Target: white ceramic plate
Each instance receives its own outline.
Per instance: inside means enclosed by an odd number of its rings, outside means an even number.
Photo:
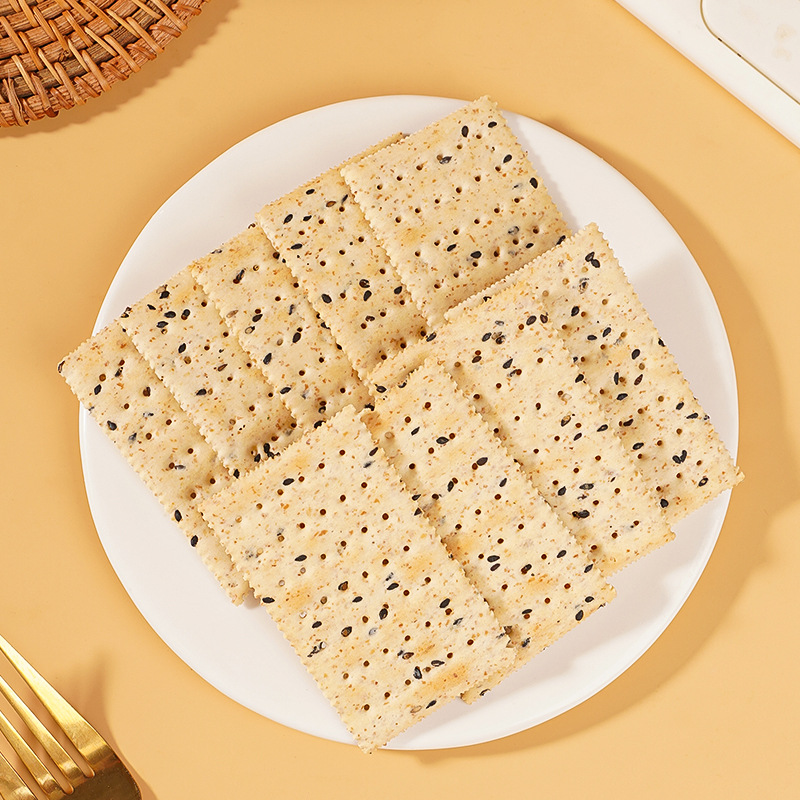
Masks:
[[[230,603],[176,528],[88,415],[82,410],[80,432],[86,490],[97,529],[110,561],[129,595],[156,632],[183,661],[226,695],[268,718],[320,737],[349,743],[349,735],[263,609],[253,604],[237,608]],[[159,209],[136,240],[113,281],[98,317],[97,330],[176,271],[245,228],[261,206],[394,131],[410,132],[456,109],[462,101],[430,97],[394,96],[350,101],[318,109],[278,122],[235,145],[194,176]],[[618,598],[471,707],[456,700],[391,743],[396,749],[438,749],[489,741],[535,726],[590,698],[635,662],[666,628],[693,589],[711,553],[729,502],[726,494],[680,524],[676,541],[628,568],[615,579]],[[715,301],[696,263],[668,222],[635,187],[605,162],[569,138],[526,117],[506,115],[573,229],[595,220],[600,225],[727,445],[736,453],[738,429],[737,392],[728,341]]]

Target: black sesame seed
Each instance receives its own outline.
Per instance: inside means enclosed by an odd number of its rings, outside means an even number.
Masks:
[[[262,597],[262,603],[267,604],[269,604],[275,602],[274,598],[266,596]]]
[[[703,486],[707,484],[708,480],[707,476],[705,476],[698,482],[698,486],[702,487]]]
[[[532,315],[528,317],[526,321],[526,325],[530,325],[536,322],[537,317],[535,316],[537,315]]]
[[[469,136],[468,135],[469,131],[468,126],[464,125],[461,130],[461,133],[463,137]]]
[[[268,352],[263,359],[263,364],[267,365],[268,364],[269,364],[272,358],[272,354]]]
[[[282,482],[284,486],[286,486],[291,485],[294,481],[295,479],[290,477],[285,479]]]
[[[419,667],[415,667],[413,673],[414,678],[419,680],[422,679],[422,673]]]
[[[293,343],[297,343],[301,338],[302,334],[300,331],[296,331],[293,335],[292,340]]]
[[[480,466],[481,466],[485,465],[488,461],[488,457],[480,457],[477,461],[476,463]]]
[[[628,397],[628,394],[623,392],[623,393],[618,394],[616,399],[619,400],[623,400]]]
[[[421,427],[416,427],[411,431],[411,435],[415,435],[419,432],[420,428]]]
[[[580,610],[576,613],[575,618],[578,622],[579,621],[583,619],[584,614],[583,610]]]
[[[607,328],[606,327],[602,333],[602,336],[605,337],[611,334],[611,329],[612,328],[608,327]]]
[[[372,292],[370,290],[366,290],[363,295],[363,300],[366,301],[372,296]]]
[[[575,383],[578,383],[583,381],[584,380],[584,376],[583,374],[579,374],[575,379]]]
[[[594,484],[592,483],[585,483],[581,485],[580,484],[580,488],[585,491],[586,491],[590,490],[594,488]]]
[[[193,535],[190,540],[190,544],[192,547],[196,547],[199,541],[198,536],[194,535]]]
[[[588,518],[589,514],[589,510],[581,509],[583,510],[573,511],[572,514],[573,517],[583,519]]]
[[[635,360],[635,359],[639,357],[641,351],[637,348],[633,350],[631,354],[631,358]]]
[[[108,428],[113,431],[117,429],[117,424],[110,420],[108,420],[107,423]]]
[[[341,634],[344,638],[345,637],[349,636],[352,631],[352,627],[351,626],[347,626],[341,630]]]
[[[426,706],[426,708],[430,708],[436,704],[437,702],[437,700],[436,699],[432,699]]]
[[[176,509],[174,512],[174,519],[179,523],[182,519],[182,515],[180,511]]]
[[[280,389],[280,394],[284,394],[288,393],[291,389],[291,387],[289,386],[285,386]]]
[[[566,492],[567,488],[566,486],[563,486],[559,488],[557,492],[558,496],[564,496]]]
[[[476,259],[481,257],[482,256],[482,252],[478,250],[474,251],[470,254],[470,257]]]
[[[432,332],[426,336],[426,341],[430,342],[434,340],[437,336],[436,332]]]
[[[591,563],[584,568],[584,573],[587,573],[591,571],[593,567],[593,564]]]
[[[445,445],[449,443],[449,438],[445,436],[439,436],[441,437],[437,437],[436,442],[441,445]]]
[[[297,556],[294,560],[298,562],[301,562],[307,559],[307,556],[304,554],[302,554]]]
[[[633,450],[638,450],[643,448],[645,443],[641,442],[636,442],[632,447]]]
[[[557,557],[560,558],[564,557],[565,556],[567,551],[562,549],[562,550],[558,552]]]
[[[326,304],[330,304],[332,301],[331,297],[327,294],[322,294],[321,298]]]
[[[532,187],[534,188],[538,188],[538,182],[536,178],[532,177],[529,182]]]
[[[575,316],[579,314],[580,310],[579,306],[573,306],[571,310],[571,316]]]
[[[207,394],[207,390],[202,388],[198,390],[197,389],[196,396],[204,396]]]
[[[497,561],[501,558],[497,555],[491,555],[487,557],[487,561],[493,563]]]
[[[284,218],[283,223],[286,224],[290,222],[294,216],[290,213]]]
[[[660,500],[660,504],[662,508],[665,508],[669,506],[669,501],[663,498]]]
[[[379,617],[382,621],[384,619],[388,616],[388,611],[386,608],[382,608],[379,613]]]
[[[439,607],[442,608],[446,608],[450,603],[450,598],[446,598],[440,602]]]
[[[394,589],[398,588],[399,584],[396,582],[392,582],[387,586],[387,590],[394,590]]]

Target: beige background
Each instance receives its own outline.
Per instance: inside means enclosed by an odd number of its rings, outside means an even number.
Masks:
[[[518,0],[427,2],[214,0],[161,57],[102,98],[22,130],[0,131],[0,270],[2,490],[1,630],[108,735],[141,782],[145,799],[256,797],[362,798],[625,797],[799,797],[797,565],[800,561],[798,378],[800,151],[610,0]],[[106,559],[92,524],[81,478],[76,403],[54,370],[59,358],[88,335],[106,290],[133,239],[168,196],[220,152],[255,131],[289,115],[339,100],[398,92],[470,98],[489,93],[504,107],[550,124],[605,158],[649,197],[683,237],[713,289],[728,329],[738,375],[741,415],[740,462],[749,477],[735,493],[717,548],[698,586],[672,625],[642,659],[599,695],[553,721],[500,741],[460,750],[363,756],[353,747],[315,739],[249,713],[202,681],[158,639],[128,598]]]

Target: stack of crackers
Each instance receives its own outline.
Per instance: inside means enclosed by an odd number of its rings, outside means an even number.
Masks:
[[[156,288],[65,358],[58,368],[83,404],[164,506],[235,603],[253,594],[275,621],[363,750],[370,752],[456,697],[471,702],[614,598],[613,574],[673,538],[673,524],[742,478],[596,224],[571,232],[495,103],[484,97],[414,134],[394,136],[259,210],[249,228]]]

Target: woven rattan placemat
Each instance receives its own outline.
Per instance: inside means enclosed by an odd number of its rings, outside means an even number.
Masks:
[[[23,125],[31,121],[55,116],[61,111],[85,103],[141,69],[143,65],[157,57],[171,41],[182,33],[191,19],[199,14],[206,0],[0,0],[0,127]]]

